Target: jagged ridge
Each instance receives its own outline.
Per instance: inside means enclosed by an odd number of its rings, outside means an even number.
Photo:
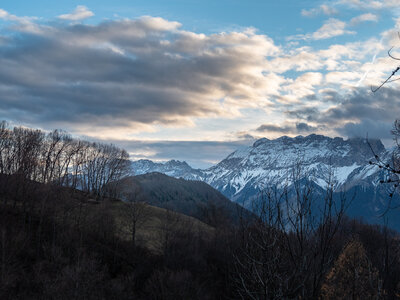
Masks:
[[[290,173],[295,165],[300,165],[304,174],[320,186],[324,188],[329,180],[328,175],[333,173],[333,177],[338,187],[348,187],[356,185],[362,182],[372,184],[377,180],[368,180],[368,178],[377,177],[378,169],[368,163],[375,153],[386,158],[388,153],[380,140],[368,140],[357,138],[345,140],[339,137],[334,138],[313,134],[305,137],[299,136],[292,138],[284,136],[274,140],[263,138],[258,140],[251,146],[242,148],[232,153],[216,165],[205,170],[193,169],[187,163],[173,160],[166,163],[157,163],[147,160],[133,161],[133,167],[137,175],[152,172],[160,172],[173,177],[205,181],[232,200],[240,203],[256,194],[267,186],[281,184],[290,178]]]

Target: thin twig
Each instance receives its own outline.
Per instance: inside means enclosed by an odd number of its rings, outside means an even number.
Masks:
[[[400,58],[397,58],[391,55],[391,52],[393,48],[392,46],[388,51],[388,56],[395,60],[400,60]]]
[[[374,93],[379,90],[382,86],[391,81],[389,80],[400,70],[400,66],[398,66],[392,73],[378,88],[374,89],[371,86],[371,91]]]

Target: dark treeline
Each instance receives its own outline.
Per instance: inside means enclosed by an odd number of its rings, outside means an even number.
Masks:
[[[253,219],[242,218],[240,224],[216,223],[212,230],[194,233],[188,223],[176,227],[173,215],[167,212],[160,249],[150,249],[121,234],[120,216],[115,214],[114,205],[126,205],[125,211],[131,212],[132,204],[110,198],[109,185],[126,173],[127,152],[113,146],[91,143],[74,139],[59,131],[46,134],[40,131],[21,128],[10,129],[3,122],[0,139],[0,299],[397,299],[400,295],[400,240],[398,234],[386,228],[348,219],[345,215],[346,199],[333,199],[333,185],[329,185],[325,195],[317,194],[312,184],[297,184],[282,191],[272,188],[260,195],[259,216]],[[152,218],[151,211],[147,211],[144,218]],[[293,177],[300,175],[294,170]],[[101,201],[90,201],[95,197]]]

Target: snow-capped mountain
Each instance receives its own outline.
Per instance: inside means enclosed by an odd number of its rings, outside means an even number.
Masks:
[[[140,175],[149,173],[153,172],[157,172],[165,174],[172,177],[179,178],[183,178],[189,180],[198,180],[203,181],[204,173],[200,170],[191,168],[186,162],[179,161],[175,160],[171,160],[165,163],[156,163],[150,160],[142,160],[144,159],[132,162],[133,175]]]
[[[144,159],[131,163],[136,175],[154,172],[160,172],[170,176],[192,180],[202,180],[209,184],[233,201],[249,207],[252,200],[268,187],[290,185],[293,178],[293,170],[299,171],[296,179],[300,180],[305,178],[313,182],[322,189],[326,188],[327,183],[334,183],[338,191],[347,191],[355,196],[352,204],[349,208],[350,215],[354,217],[362,216],[372,222],[377,222],[377,216],[386,210],[389,192],[387,188],[378,182],[386,176],[384,171],[368,162],[375,161],[375,155],[379,156],[383,161],[389,161],[392,156],[392,151],[387,151],[380,140],[367,140],[360,138],[344,139],[339,137],[333,138],[314,134],[307,136],[299,136],[292,138],[285,136],[272,140],[264,138],[256,141],[253,145],[239,149],[229,155],[216,165],[204,170],[193,169],[187,163],[173,160],[166,163],[155,163]],[[393,227],[400,229],[400,223]]]
[[[378,140],[367,140],[358,138],[345,140],[341,138],[332,138],[313,134],[305,137],[299,136],[292,138],[284,136],[274,140],[269,140],[265,138],[256,141],[252,146],[237,150],[216,165],[204,171],[206,175],[204,180],[233,200],[239,202],[253,196],[267,186],[285,184],[292,179],[292,172],[296,167],[300,172],[299,176],[305,176],[324,188],[328,182],[335,183],[338,188],[356,184],[355,181],[360,181],[378,171],[376,167],[369,165],[369,161],[374,157],[374,153],[380,156],[387,156],[386,151],[382,143]]]
[[[132,166],[136,175],[152,172],[160,172],[173,177],[205,181],[234,201],[240,202],[255,195],[267,186],[284,184],[291,180],[291,175],[295,166],[299,167],[302,173],[323,188],[330,182],[334,181],[338,187],[347,188],[365,182],[371,183],[371,176],[377,176],[379,169],[369,164],[376,154],[384,158],[390,156],[380,140],[368,140],[357,138],[345,140],[339,137],[333,138],[313,134],[305,137],[299,136],[292,138],[284,136],[274,140],[263,138],[257,141],[251,146],[242,148],[232,153],[216,165],[205,170],[193,169],[187,163],[173,160],[165,163],[155,163],[149,160],[141,160],[133,162]]]

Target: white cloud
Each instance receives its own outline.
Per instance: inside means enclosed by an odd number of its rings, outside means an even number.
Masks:
[[[362,9],[386,9],[399,7],[399,1],[397,0],[339,0],[337,4],[342,4],[348,6],[357,8]]]
[[[283,90],[288,92],[296,98],[298,99],[302,98],[306,96],[315,94],[315,87],[321,84],[323,77],[321,73],[315,72],[309,72],[301,75],[294,80],[294,82],[283,87]]]
[[[343,71],[341,72],[330,72],[325,76],[326,80],[326,83],[337,84],[345,85],[350,86],[355,86],[358,81],[362,75],[361,72],[349,71]]]
[[[38,18],[34,17],[26,17],[28,16],[21,17],[11,14],[8,12],[2,9],[0,9],[0,19],[7,21],[16,23],[18,24],[16,27],[19,31],[24,32],[36,33],[40,33],[41,30],[39,25],[37,25],[34,21]]]
[[[297,35],[288,37],[288,40],[319,40],[326,39],[347,34],[357,34],[353,31],[346,30],[347,24],[340,20],[334,18],[330,18],[316,31],[314,33],[302,34]]]
[[[346,23],[342,21],[337,19],[332,18],[327,21],[326,21],[324,25],[315,32],[313,33],[311,37],[315,40],[326,39],[346,34],[355,34],[355,32],[353,31],[348,31],[344,28],[346,28]]]
[[[352,25],[356,25],[360,23],[369,21],[372,22],[378,22],[378,18],[377,15],[370,13],[366,13],[353,18],[350,20],[350,24]]]
[[[306,17],[310,17],[318,15],[322,13],[322,14],[330,16],[335,15],[339,12],[333,7],[329,6],[325,4],[323,4],[319,6],[320,7],[310,9],[308,10],[304,9],[301,11],[301,15]]]
[[[89,18],[95,15],[94,14],[92,11],[90,11],[86,6],[78,5],[73,12],[69,14],[63,14],[57,17],[60,19],[73,21],[77,21]]]

